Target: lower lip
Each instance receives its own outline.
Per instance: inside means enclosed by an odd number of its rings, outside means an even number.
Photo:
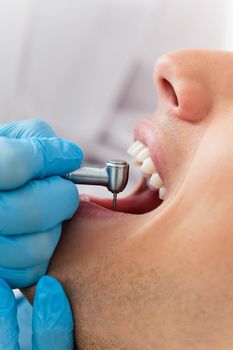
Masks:
[[[121,217],[127,215],[127,214],[121,212],[113,211],[92,202],[91,201],[91,197],[85,196],[81,196],[80,205],[79,204],[78,214],[79,216],[95,218],[102,218]]]

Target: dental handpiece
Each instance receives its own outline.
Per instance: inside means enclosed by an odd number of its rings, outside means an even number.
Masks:
[[[106,166],[101,168],[97,167],[90,167],[84,166],[69,174],[65,175],[65,177],[73,182],[73,183],[78,184],[92,185],[101,186],[105,186],[113,195],[113,203],[112,208],[115,212],[117,204],[117,195],[124,190],[128,182],[129,172],[129,165],[126,161],[122,160],[110,160],[106,162]]]

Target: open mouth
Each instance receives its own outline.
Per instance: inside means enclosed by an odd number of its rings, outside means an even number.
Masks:
[[[149,148],[145,144],[138,140],[129,148],[128,152],[133,158],[134,163],[139,166],[142,173],[142,179],[140,183],[132,194],[125,198],[118,198],[117,203],[116,211],[131,214],[136,214],[138,215],[147,213],[159,207],[162,203],[166,197],[166,190],[164,186],[163,181],[158,172],[155,165],[152,160],[150,156]],[[98,205],[107,209],[112,210],[112,199],[105,199],[88,196],[84,196],[80,198]]]
[[[163,201],[159,197],[158,193],[150,189],[147,184],[147,180],[143,179],[136,190],[132,194],[125,198],[119,198],[117,201],[116,211],[119,212],[131,214],[144,214],[153,210],[160,206]],[[81,196],[82,200],[89,201],[107,209],[112,210],[112,199],[108,199],[100,198],[89,196]]]

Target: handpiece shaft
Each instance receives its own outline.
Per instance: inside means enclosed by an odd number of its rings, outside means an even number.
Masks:
[[[107,168],[82,167],[71,174],[67,174],[65,177],[70,180],[74,183],[77,184],[105,186],[107,186],[109,181],[108,175],[106,169]]]

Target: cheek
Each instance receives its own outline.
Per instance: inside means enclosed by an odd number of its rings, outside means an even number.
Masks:
[[[233,208],[233,144],[232,140],[233,130],[233,126],[222,123],[212,123],[207,130],[193,156],[184,182],[179,193],[178,200],[182,201],[182,210],[184,210],[184,215],[189,212],[192,218],[196,212],[197,222],[214,222],[218,227],[222,224],[232,223],[232,215],[230,215],[230,209]]]
[[[186,178],[181,188],[169,210],[167,223],[168,227],[167,232],[169,232],[173,240],[172,247],[189,260],[194,253],[193,259],[199,267],[204,266],[206,263],[213,262],[213,275],[215,269],[226,263],[225,267],[233,265],[232,249],[233,245],[233,217],[232,213],[233,205],[233,146],[232,137],[233,131],[230,127],[222,129],[222,125],[213,125],[206,132],[194,157]]]
[[[219,123],[212,123],[202,138],[198,148],[196,149],[184,181],[169,206],[159,219],[152,219],[151,230],[158,232],[157,236],[149,234],[151,241],[148,245],[151,256],[156,256],[157,263],[161,264],[163,270],[170,269],[178,272],[177,280],[184,278],[193,278],[194,284],[201,285],[201,274],[205,274],[206,284],[209,280],[218,291],[218,283],[222,282],[230,285],[232,280],[233,262],[232,248],[233,244],[233,217],[232,213],[233,205],[233,144],[232,139],[233,127],[223,121]]]
[[[205,131],[204,125],[194,124],[185,122],[179,119],[173,115],[165,113],[165,111],[161,106],[158,111],[153,116],[155,122],[159,124],[162,130],[162,134],[164,135],[165,145],[165,153],[167,161],[166,166],[168,181],[173,186],[175,185],[178,190],[185,178],[192,162],[196,151],[201,141],[203,135]]]

